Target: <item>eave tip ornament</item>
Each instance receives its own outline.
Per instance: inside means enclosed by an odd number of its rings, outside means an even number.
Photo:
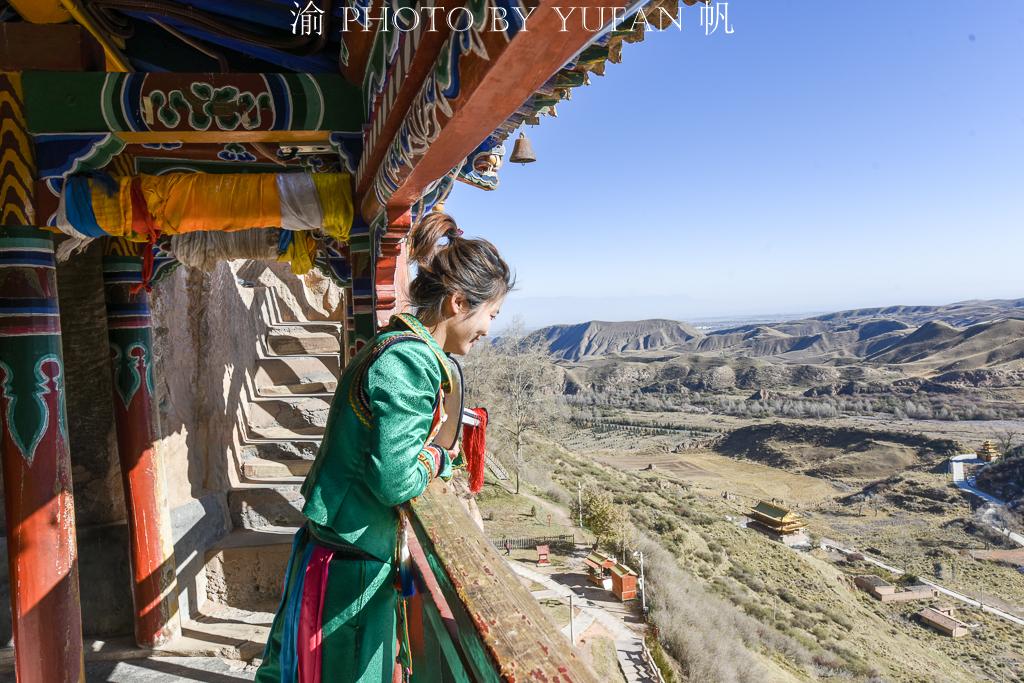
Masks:
[[[520,132],[519,136],[516,140],[512,153],[509,160],[513,163],[525,164],[535,162],[536,158],[532,145],[524,133]]]

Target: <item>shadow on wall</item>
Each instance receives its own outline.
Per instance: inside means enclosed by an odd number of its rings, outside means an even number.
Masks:
[[[260,324],[252,300],[243,300],[231,264],[220,263],[212,273],[181,268],[153,290],[154,347],[156,360],[156,392],[160,422],[158,444],[166,479],[178,573],[179,605],[186,620],[206,600],[201,576],[207,548],[231,531],[226,498],[233,478],[228,470],[238,407],[244,386],[245,372],[255,366],[257,331]]]
[[[179,605],[188,619],[206,599],[202,573],[207,549],[231,530],[227,492],[239,480],[245,447],[244,403],[248,395],[247,386],[254,386],[259,343],[269,330],[264,298],[271,287],[277,295],[309,319],[338,320],[342,314],[337,288],[312,273],[301,280],[292,275],[287,264],[250,261],[222,262],[210,273],[182,268],[154,289],[153,312],[157,381],[156,393],[160,416],[159,444],[167,480],[181,598]]]

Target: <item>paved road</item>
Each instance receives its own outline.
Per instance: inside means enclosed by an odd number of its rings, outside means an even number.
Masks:
[[[967,453],[951,457],[949,461],[949,469],[956,486],[994,506],[1003,507],[1005,502],[975,487],[973,478],[965,477],[964,464],[980,464],[984,461],[978,460],[975,453]],[[982,518],[990,527],[1020,546],[1024,546],[1024,535],[1013,532],[989,520],[986,515]]]
[[[975,607],[979,607],[984,611],[1024,627],[1024,619],[989,605],[985,605],[977,600],[963,594],[953,591],[926,579],[918,577],[921,583],[928,585],[947,596]],[[903,569],[887,564],[860,551],[841,546],[831,539],[823,538],[820,545],[826,549],[833,549],[846,555],[856,553],[864,557],[864,560],[888,571],[895,575],[901,576],[907,573]]]
[[[622,620],[603,609],[598,605],[547,575],[533,570],[515,561],[510,561],[509,564],[515,573],[546,587],[545,595],[556,595],[567,600],[572,594],[574,606],[581,609],[583,619],[587,620],[587,625],[595,621],[612,634],[615,642],[617,658],[624,676],[629,683],[660,683],[660,676],[646,660],[643,649],[643,635],[628,627]],[[575,630],[576,638],[583,631],[582,627]],[[568,638],[568,628],[562,630]],[[577,625],[582,626],[583,622],[578,620]]]

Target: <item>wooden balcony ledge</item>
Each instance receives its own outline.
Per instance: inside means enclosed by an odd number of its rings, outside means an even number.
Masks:
[[[598,678],[573,650],[564,635],[545,616],[541,608],[466,512],[452,485],[437,480],[411,506],[415,542],[410,543],[420,591],[409,607],[410,638],[413,654],[413,680],[419,683],[434,681],[489,681],[564,683],[598,683]]]

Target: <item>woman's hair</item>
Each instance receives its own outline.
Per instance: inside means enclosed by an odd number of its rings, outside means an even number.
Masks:
[[[444,298],[459,291],[464,295],[472,309],[505,295],[514,287],[514,279],[506,262],[502,259],[494,245],[487,240],[464,238],[454,219],[445,213],[433,212],[423,217],[412,229],[407,240],[409,259],[418,264],[418,271],[409,288],[410,302],[420,316],[432,320],[441,320]],[[448,244],[440,244],[446,237]]]

